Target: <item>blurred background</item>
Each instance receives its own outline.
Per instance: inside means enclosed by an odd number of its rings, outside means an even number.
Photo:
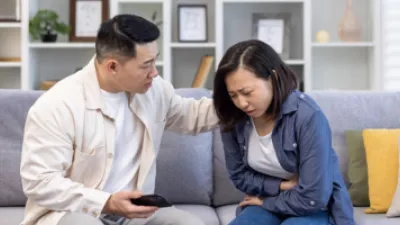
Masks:
[[[246,39],[257,38],[270,44],[280,54],[282,58],[297,74],[301,80],[302,91],[323,90],[374,90],[395,91],[400,90],[400,0],[0,0],[0,88],[5,89],[45,90],[51,87],[54,83],[78,70],[92,58],[94,53],[94,40],[99,24],[106,19],[121,13],[133,13],[151,20],[160,28],[162,35],[158,41],[161,54],[157,63],[160,76],[172,83],[176,88],[189,87],[201,87],[212,89],[214,73],[220,59],[229,46]]]

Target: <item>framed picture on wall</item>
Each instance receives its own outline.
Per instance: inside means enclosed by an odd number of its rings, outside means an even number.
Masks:
[[[178,4],[178,42],[208,42],[208,34],[207,30],[208,26],[207,15],[207,5],[203,4]]]
[[[0,7],[0,22],[20,22],[21,20],[21,0],[1,0]]]
[[[255,13],[252,17],[253,22],[252,29],[252,33],[253,38],[260,40],[268,44],[284,59],[290,59],[290,54],[289,50],[291,23],[291,14],[287,13]]]
[[[94,42],[99,28],[102,22],[108,19],[109,15],[109,0],[70,0],[70,26],[71,30],[69,38],[71,42]]]

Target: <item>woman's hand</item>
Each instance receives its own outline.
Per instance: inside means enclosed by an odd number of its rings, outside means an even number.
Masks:
[[[297,174],[296,176],[291,179],[292,180],[286,181],[282,181],[280,185],[280,190],[289,190],[295,187],[298,183],[299,176]]]
[[[247,206],[251,205],[258,206],[262,206],[263,203],[263,199],[259,197],[253,196],[246,196],[243,201],[238,205],[241,206]]]

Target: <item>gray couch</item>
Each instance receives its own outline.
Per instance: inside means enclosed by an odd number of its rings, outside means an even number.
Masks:
[[[218,130],[195,136],[184,136],[169,132],[164,133],[161,152],[157,160],[158,166],[156,192],[164,196],[171,201],[178,207],[193,213],[202,219],[208,225],[228,224],[234,217],[236,205],[242,198],[243,194],[237,192],[229,180],[225,168],[223,150]],[[21,188],[19,169],[21,145],[25,119],[28,109],[42,92],[36,91],[6,90],[0,90],[0,225],[17,225],[23,218],[25,198]],[[341,168],[346,179],[347,156],[343,131],[347,129],[358,129],[374,127],[389,128],[400,127],[400,93],[342,92],[316,92],[310,93],[322,107],[332,125],[334,147],[340,157]],[[355,208],[355,216],[357,225],[400,225],[400,218],[388,219],[383,215],[367,215],[363,213],[364,208]],[[181,95],[198,98],[210,94],[206,90],[180,89],[176,91]]]

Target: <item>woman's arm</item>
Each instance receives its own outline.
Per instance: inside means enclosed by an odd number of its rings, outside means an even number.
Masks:
[[[280,189],[281,179],[260,173],[245,165],[239,144],[238,144],[234,135],[234,131],[229,132],[222,132],[221,135],[224,148],[227,169],[230,177],[236,188],[245,193],[249,195],[262,196],[275,196],[279,193]]]
[[[331,133],[329,124],[325,116],[321,111],[316,111],[306,123],[301,126],[299,142],[300,162],[299,167],[299,184],[290,190],[280,192],[278,196],[264,198],[262,206],[268,211],[276,213],[282,213],[287,215],[302,216],[318,211],[326,207],[331,196],[333,185],[333,175],[331,149]]]

